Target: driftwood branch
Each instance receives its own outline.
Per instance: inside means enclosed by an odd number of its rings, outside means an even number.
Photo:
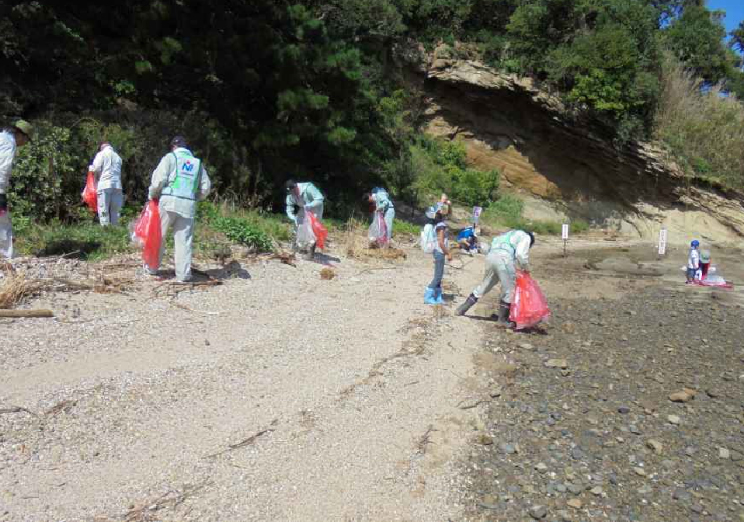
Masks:
[[[281,263],[289,265],[296,268],[296,257],[294,253],[290,253],[282,251],[279,251],[269,256],[268,259],[271,260],[276,259],[280,261]]]
[[[271,428],[267,428],[260,431],[238,443],[229,445],[227,449],[209,455],[203,458],[213,458],[237,449],[252,445],[257,439],[266,434],[275,431]]]
[[[418,453],[422,455],[426,453],[428,444],[433,444],[430,437],[433,431],[438,431],[434,429],[433,425],[429,425],[427,430],[417,443],[417,447]]]
[[[21,310],[14,310],[0,309],[0,318],[49,318],[54,317],[53,311],[44,309]]]
[[[484,399],[482,399],[473,401],[472,399],[464,399],[458,403],[457,407],[461,409],[466,410],[475,408],[481,404],[487,404],[493,401]]]
[[[399,268],[397,267],[392,266],[394,267],[374,267],[365,269],[357,273],[356,276],[358,276],[372,271],[381,270],[394,270]]]
[[[24,412],[32,415],[33,416],[38,416],[37,414],[31,411],[26,408],[18,406],[12,406],[7,408],[0,408],[0,415],[4,414],[8,414]]]

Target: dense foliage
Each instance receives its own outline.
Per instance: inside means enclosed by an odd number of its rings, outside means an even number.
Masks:
[[[396,43],[412,38],[431,46],[462,42],[496,67],[531,76],[563,94],[568,103],[607,122],[620,140],[651,136],[662,91],[662,57],[666,49],[708,83],[722,82],[725,90],[744,93],[744,79],[737,50],[744,48],[744,26],[733,33],[732,48],[725,47],[720,14],[709,11],[701,0],[226,0],[217,4],[195,0],[134,0],[122,3],[5,0],[0,7],[0,122],[21,116],[41,122],[41,139],[21,153],[15,171],[11,197],[18,212],[45,218],[74,216],[85,167],[101,139],[111,139],[125,158],[125,188],[132,203],[143,199],[149,176],[173,134],[186,134],[197,154],[205,159],[219,194],[256,207],[281,204],[281,183],[289,177],[315,180],[328,194],[331,214],[357,201],[360,191],[382,182],[399,197],[409,197],[417,189],[447,189],[468,204],[494,198],[498,178],[494,174],[475,171],[459,160],[447,164],[419,137],[420,100],[399,83],[391,56]]]
[[[465,147],[459,141],[446,141],[421,138],[417,144],[412,147],[412,159],[414,168],[417,173],[416,189],[423,194],[431,194],[446,193],[454,200],[467,205],[487,205],[497,199],[497,191],[499,184],[499,173],[495,171],[482,171],[468,167]]]

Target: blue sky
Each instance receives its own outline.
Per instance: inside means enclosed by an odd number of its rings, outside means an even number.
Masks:
[[[707,0],[708,7],[713,10],[725,10],[727,15],[724,22],[728,32],[729,32],[736,28],[742,20],[744,20],[744,0]]]

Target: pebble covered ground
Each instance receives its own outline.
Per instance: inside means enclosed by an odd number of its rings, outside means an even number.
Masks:
[[[493,370],[497,384],[485,415],[486,429],[476,442],[467,466],[472,483],[469,517],[473,520],[515,521],[528,520],[569,521],[700,521],[731,522],[744,520],[744,310],[726,292],[684,287],[681,281],[645,286],[619,279],[620,296],[593,299],[552,296],[552,326],[529,334],[506,334],[493,329],[486,348],[510,361]],[[600,277],[567,278],[576,286],[594,286]]]

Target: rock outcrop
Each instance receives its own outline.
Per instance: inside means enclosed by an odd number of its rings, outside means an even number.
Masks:
[[[643,237],[655,237],[662,226],[670,230],[670,240],[677,242],[687,241],[690,236],[705,237],[713,241],[729,241],[744,236],[744,197],[739,194],[725,194],[712,188],[693,185],[661,147],[647,143],[632,143],[619,149],[614,146],[611,134],[603,124],[570,112],[558,97],[542,89],[530,79],[501,73],[477,61],[444,57],[442,51],[428,54],[413,46],[399,53],[408,71],[415,71],[412,80],[426,95],[428,132],[437,136],[464,140],[470,161],[482,169],[496,168],[502,173],[502,184],[525,199],[528,216],[537,219],[582,218],[597,226],[612,228]]]

